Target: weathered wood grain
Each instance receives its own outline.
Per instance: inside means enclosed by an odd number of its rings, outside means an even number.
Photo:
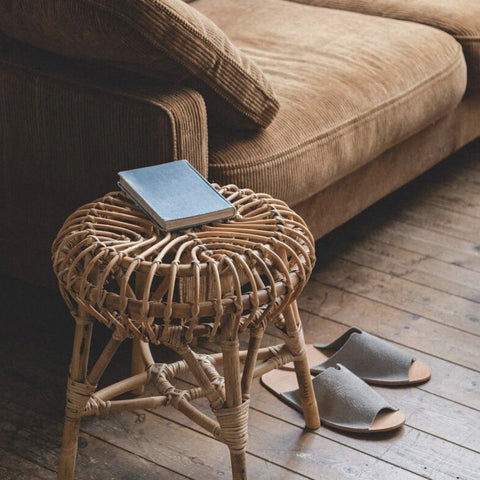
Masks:
[[[460,413],[456,405],[417,389],[379,389],[380,393],[401,407],[407,415],[407,426],[398,432],[370,437],[363,435],[346,435],[323,426],[315,432],[303,432],[304,423],[301,415],[275,398],[255,381],[252,398],[252,410],[250,416],[250,434],[249,449],[259,455],[263,451],[267,458],[280,464],[285,461],[283,452],[292,450],[296,452],[298,443],[310,446],[305,452],[307,456],[302,458],[302,463],[308,460],[315,461],[315,450],[321,452],[322,458],[335,466],[331,478],[343,478],[336,469],[344,470],[338,464],[345,455],[351,460],[356,462],[356,455],[345,453],[344,446],[359,450],[374,458],[383,460],[399,469],[390,471],[379,463],[365,458],[365,470],[358,466],[355,474],[369,478],[377,478],[378,473],[393,475],[407,475],[407,472],[398,473],[406,466],[402,459],[406,451],[417,450],[423,454],[409,458],[408,471],[420,475],[424,474],[426,459],[429,459],[428,466],[433,478],[448,478],[447,472],[437,467],[442,465],[441,458],[450,458],[449,472],[458,471],[463,477],[473,479],[479,471],[474,465],[477,453],[470,451],[470,446],[478,450],[479,444],[471,425],[478,423],[480,413],[466,408]],[[303,465],[294,469],[309,476],[313,473],[309,466]],[[175,411],[167,417],[181,423],[186,423],[184,419]],[[456,420],[463,426],[454,432],[449,432]],[[291,433],[291,423],[302,429],[301,438],[299,432]],[[326,439],[340,443],[332,450]],[[439,441],[438,434],[451,439]],[[321,472],[326,478],[330,478],[328,470]],[[158,414],[163,417],[165,410],[158,410]],[[309,434],[321,438],[308,439]],[[439,426],[439,419],[444,420],[444,425]],[[279,458],[276,448],[283,453]],[[433,406],[429,411],[426,406]],[[289,447],[288,442],[294,442]]]
[[[441,233],[453,238],[470,241],[475,243],[479,241],[478,234],[480,230],[480,218],[476,218],[465,214],[456,212],[422,202],[418,202],[414,207],[402,209],[396,214],[395,218],[400,221],[417,226],[421,226],[435,232]]]
[[[428,382],[419,386],[420,389],[440,397],[451,400],[455,403],[480,411],[480,373],[445,360],[408,347],[404,344],[398,342],[397,338],[387,336],[383,334],[389,335],[387,330],[378,330],[377,335],[408,351],[415,357],[420,359],[429,365],[433,372],[432,377]],[[306,339],[307,343],[322,342],[328,343],[336,338],[350,326],[359,325],[359,323],[348,325],[343,325],[333,320],[315,315],[306,311],[300,310],[303,323],[306,328]],[[264,339],[271,345],[278,343],[278,339],[268,336]],[[273,336],[277,333],[273,329],[269,329]]]
[[[367,238],[378,241],[417,253],[468,269],[480,272],[480,239],[476,242],[472,242],[447,236],[441,233],[435,232],[421,226],[410,225],[390,218],[375,229],[369,226],[367,216],[365,221],[362,225],[356,221],[346,225],[344,231],[349,233],[351,243],[359,238]]]
[[[56,476],[54,472],[36,464],[17,455],[0,448],[0,479],[5,480],[54,480]]]
[[[318,430],[313,434],[334,440],[341,444],[359,450],[385,462],[400,466],[409,472],[435,479],[457,478],[474,480],[480,477],[480,466],[478,462],[478,453],[407,425],[398,433],[380,435],[376,438],[367,437],[363,435],[346,435],[325,427]],[[254,399],[253,408],[263,411],[276,412],[272,416],[294,424],[300,428],[304,425],[301,415],[275,398],[257,383],[251,394]],[[470,425],[471,433],[475,434],[474,428]],[[441,417],[436,419],[441,422]]]
[[[342,250],[339,254],[340,258],[368,268],[404,279],[416,284],[438,290],[442,292],[479,303],[480,299],[480,273],[461,266],[439,260],[423,254],[419,254],[408,250],[373,240],[365,239],[355,243],[355,248]]]
[[[466,367],[479,371],[480,359],[478,355],[479,345],[478,337],[406,311],[333,287],[328,286],[318,282],[310,282],[305,289],[305,295],[301,297],[300,304],[302,310],[318,315],[327,317],[345,325],[355,325],[370,333],[395,342]],[[305,330],[309,339],[313,336],[310,332],[310,323],[317,324],[318,318],[308,318],[303,314],[303,320],[307,323]]]
[[[405,279],[371,269],[336,257],[331,263],[325,264],[312,275],[313,280],[322,284],[375,301],[381,304],[391,306],[414,315],[423,317],[442,326],[449,326],[458,331],[480,336],[480,313],[477,302],[458,297],[429,287],[413,283]],[[310,289],[315,289],[314,282],[310,282]]]
[[[12,402],[1,395],[0,400],[2,407],[0,411],[0,452],[3,450],[8,461],[9,468],[21,472],[25,470],[25,476],[21,477],[29,480],[46,478],[51,479],[56,478],[56,473],[62,428],[62,423],[60,419],[54,419]],[[81,480],[126,479],[147,480],[153,478],[161,480],[178,480],[195,477],[186,477],[145,459],[92,436],[83,430],[80,437],[76,474],[76,479]],[[8,469],[4,477],[0,475],[1,480],[17,479]],[[16,467],[12,455],[18,455]],[[28,477],[26,472],[34,472],[33,476]],[[0,460],[0,474],[4,463]]]
[[[480,438],[477,431],[480,421],[480,262],[480,142],[475,143],[317,243],[318,262],[314,274],[299,302],[307,342],[332,340],[353,324],[404,348],[431,366],[433,375],[431,381],[416,388],[377,388],[379,392],[406,412],[407,423],[400,431],[374,437],[341,433],[323,426],[316,432],[305,431],[302,416],[275,398],[255,380],[252,389],[248,463],[251,479],[390,479],[475,480],[480,478]],[[57,293],[31,287],[3,276],[0,292],[2,332],[0,346],[0,480],[54,480],[58,460],[68,365],[74,324]],[[178,479],[207,480],[231,476],[227,449],[174,409],[160,409],[153,411],[126,412],[83,422],[76,479],[82,480],[125,479]],[[129,370],[129,348],[122,346],[104,381],[113,381]],[[101,327],[94,332],[93,353],[98,352],[108,336]],[[278,344],[278,332],[270,326],[264,344]],[[198,349],[218,351],[218,344],[201,343]],[[155,352],[156,358],[163,358],[164,351]],[[209,413],[209,406],[202,403],[202,409]],[[187,374],[182,381],[192,380]]]

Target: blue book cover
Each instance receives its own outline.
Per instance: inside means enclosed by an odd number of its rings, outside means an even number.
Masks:
[[[168,231],[186,228],[229,218],[235,215],[235,207],[219,193],[214,188],[186,159],[172,162],[119,172],[119,186],[126,193],[164,230]]]

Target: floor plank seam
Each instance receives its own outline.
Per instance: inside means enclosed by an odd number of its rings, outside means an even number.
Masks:
[[[445,358],[423,350],[413,348],[411,346],[392,341],[391,339],[385,339],[400,346],[405,347],[418,352],[429,355],[433,358],[440,360],[445,361],[453,365],[466,369],[475,373],[480,373],[480,370],[476,369],[451,360],[446,360]],[[338,323],[347,327],[350,327],[351,325],[347,323],[338,322]],[[315,315],[315,313],[308,310],[304,310],[310,314]],[[323,317],[331,321],[332,319],[327,317]],[[321,318],[322,316],[316,315]],[[382,338],[384,337],[379,337]]]
[[[448,363],[455,366],[462,368],[475,373],[480,373],[480,370],[478,370],[451,360],[448,360],[440,356],[429,353],[402,343],[397,342],[389,338],[384,337],[377,335],[378,337],[387,341],[400,347],[404,347],[414,351]],[[320,315],[315,312],[304,307],[300,308],[299,309],[301,313],[303,311],[309,314],[317,317],[321,319],[324,319],[342,326],[349,328],[353,326],[351,323],[347,323],[336,320],[324,315]]]
[[[390,247],[407,252],[411,254],[420,255],[426,260],[430,259],[438,262],[448,266],[453,266],[461,268],[470,272],[480,273],[480,269],[477,270],[469,268],[468,266],[454,262],[450,262],[446,261],[441,258],[431,255],[425,254],[416,250],[405,248],[404,246],[392,243],[386,241],[381,239],[371,238],[367,235],[368,236],[358,236],[352,239],[355,242],[369,241]],[[480,258],[480,254],[475,255],[473,254],[471,255]],[[342,258],[341,256],[337,255],[337,257]]]
[[[181,476],[188,480],[195,480],[194,478],[186,476],[166,466],[160,464],[145,457],[120,446],[117,444],[103,438],[88,431],[88,419],[80,429],[81,434],[93,438],[102,443],[107,444],[111,448],[120,450],[128,454],[139,458],[151,464],[163,469]],[[40,463],[31,458],[26,457],[17,451],[9,450],[4,447],[3,448],[7,451],[16,455],[40,467],[52,472],[56,473],[56,470]],[[52,422],[55,422],[58,426],[60,431],[63,424],[63,417],[61,418],[56,415],[46,413],[42,413],[42,416]],[[45,443],[50,443],[53,439],[49,437],[44,437]],[[51,447],[58,451],[60,448],[60,442],[57,447]],[[90,417],[89,420],[92,420],[96,417]],[[109,418],[107,416],[101,418]]]
[[[394,341],[389,338],[379,337],[400,346],[405,347],[418,352],[449,363],[456,366],[466,369],[475,373],[480,373],[480,370],[467,366],[451,360],[448,360],[442,357],[407,345]],[[313,311],[303,307],[298,310],[304,311],[311,315],[328,320],[329,321],[334,322],[346,327],[350,327],[353,326],[349,323],[341,322],[324,315],[320,315]]]
[[[21,452],[11,450],[4,446],[0,448],[0,450],[2,450],[10,454],[12,454],[30,463],[50,472],[54,473],[58,472],[56,470],[51,468],[46,465],[43,465],[35,459],[26,457],[26,456],[21,454]]]
[[[421,350],[395,341],[388,338],[377,335],[378,337],[398,346],[407,348],[410,350],[444,362],[449,365],[456,366],[473,373],[479,373],[478,371],[469,367],[446,359],[442,357],[425,352]],[[466,403],[451,399],[451,398],[428,389],[428,383],[425,385],[421,385],[416,387],[428,394],[447,401],[459,406],[467,408],[475,412],[480,412],[480,408],[474,407]],[[350,323],[346,323],[336,320],[324,315],[319,315],[314,312],[304,308],[300,308],[300,312],[304,311],[318,318],[326,320],[332,323],[344,326],[348,328],[352,326]],[[274,336],[274,333],[270,334]]]
[[[151,409],[146,409],[149,413],[169,422],[170,422],[201,435],[212,440],[215,440],[213,436],[208,432],[194,425],[190,426],[169,417],[161,413]],[[309,480],[318,480],[316,479],[305,475],[277,462],[272,461],[253,452],[249,450],[247,444],[247,455],[250,457],[254,457],[264,462],[278,467],[282,469],[293,473]],[[251,410],[257,410],[250,407]],[[260,414],[264,412],[259,411]],[[283,421],[282,419],[279,420]]]
[[[456,405],[466,408],[475,412],[476,412],[480,413],[480,408],[472,407],[471,405],[465,404],[439,394],[431,391],[427,389],[422,386],[418,386],[417,388],[422,391],[436,397],[450,402]],[[479,452],[480,454],[480,449]]]
[[[448,440],[436,434],[423,430],[420,428],[414,427],[406,423],[405,425],[409,427],[411,429],[420,432],[424,434],[448,443],[455,446],[467,451],[469,451],[475,454],[479,454],[480,453],[480,449],[476,450],[470,447],[468,447],[457,442],[450,440]],[[479,475],[480,475],[480,470],[478,471]]]
[[[256,412],[282,422],[298,430],[318,436],[330,442],[336,443],[347,449],[352,450],[376,460],[392,466],[397,469],[406,471],[421,478],[429,478],[418,473],[412,470],[407,469],[401,466],[360,449],[356,448],[349,444],[319,433],[319,430],[315,431],[306,430],[306,429],[288,420],[269,413],[255,407],[250,407],[250,409],[256,411]],[[176,421],[160,413],[149,410],[149,412],[162,418],[185,428],[188,428],[206,437],[213,439],[213,438],[209,433],[202,430],[198,430],[194,427],[185,426],[183,423]],[[292,470],[285,466],[276,462],[272,462],[266,458],[247,450],[248,455],[254,457],[258,458],[265,462],[270,463],[288,471],[291,471],[298,475],[304,475],[296,471]],[[419,430],[409,426],[408,427],[414,430]],[[448,442],[447,440],[443,439],[441,440]],[[312,477],[304,477],[309,479]],[[318,479],[312,478],[312,480],[316,480]]]
[[[305,475],[305,474],[298,472],[293,469],[281,464],[277,462],[272,462],[257,454],[250,452],[248,452],[251,456],[256,458],[267,463],[269,463],[276,466],[281,469],[294,474],[297,476],[299,476],[308,480],[318,480],[318,478]]]
[[[443,230],[430,224],[428,229],[425,228],[420,226],[416,223],[402,218],[403,219],[397,220],[401,223],[415,227],[423,228],[430,231],[437,233],[439,233],[444,236],[458,240],[466,241],[472,241],[467,238],[447,233]]]
[[[475,333],[437,320],[433,318],[403,309],[397,306],[388,304],[388,303],[375,299],[359,293],[335,286],[334,284],[330,284],[324,281],[320,281],[315,279],[314,277],[309,280],[317,283],[346,293],[350,295],[356,296],[383,306],[387,306],[398,311],[424,319],[432,322],[433,323],[447,327],[462,333],[474,336],[480,338],[480,334]],[[315,315],[315,312],[302,308],[304,310],[314,315]]]
[[[334,258],[337,258],[343,261],[349,262],[360,267],[369,269],[376,272],[394,277],[410,283],[414,285],[422,286],[441,293],[468,301],[473,303],[480,304],[480,300],[476,300],[472,298],[463,296],[456,294],[450,292],[431,285],[427,285],[405,277],[404,275],[379,269],[369,265],[364,265],[356,261],[352,260],[347,257],[344,257],[340,255],[335,255]],[[480,295],[480,289],[478,293]],[[446,262],[443,263],[447,264]]]
[[[97,435],[91,433],[86,430],[83,426],[80,430],[80,432],[89,436],[112,447],[134,456],[143,460],[151,464],[180,476],[181,476],[188,480],[196,480],[192,477],[186,476],[185,475],[166,466],[158,463],[138,453],[129,450],[123,447],[108,440],[104,439]]]
[[[320,429],[314,431],[308,430],[304,427],[302,427],[286,419],[281,418],[276,415],[265,412],[254,407],[251,407],[251,409],[287,424],[295,428],[304,432],[319,436],[324,439],[338,444],[346,448],[357,452],[376,460],[392,466],[399,470],[403,470],[420,478],[430,478],[412,470],[405,468],[390,461],[384,459],[371,453],[366,452],[349,444],[330,437],[321,433],[322,428],[326,427],[320,427]],[[365,440],[366,442],[369,440]],[[444,439],[441,440],[445,441]]]
[[[420,200],[420,202],[427,206],[430,205],[439,208],[448,212],[449,212],[464,216],[468,218],[473,219],[480,220],[480,215],[475,215],[471,213],[467,214],[451,207],[448,207],[441,203],[441,202],[433,200],[427,201],[429,200]],[[474,207],[472,204],[472,208]]]
[[[376,229],[371,234],[371,229],[368,229],[367,233],[352,239],[352,242],[360,241],[364,238],[380,241],[375,237],[375,233],[378,232],[386,234],[390,233],[396,236],[404,237],[406,234],[397,233],[395,229],[396,224],[400,229],[400,225],[405,225],[405,222],[404,222],[390,218],[388,226],[383,225]],[[455,251],[479,259],[480,246],[469,240],[461,239],[462,248],[457,245],[450,247],[450,250],[456,249]],[[417,232],[414,238],[418,241],[433,245],[439,248],[445,249],[446,247],[441,243],[436,242]],[[420,225],[408,225],[419,231],[428,233],[429,232],[433,233],[437,236],[441,237],[446,236],[439,232],[434,232]],[[400,245],[398,238],[396,241],[392,240],[386,241],[382,241],[387,245],[397,248],[404,248],[403,245],[404,239]],[[472,269],[462,264],[461,266],[474,272],[480,272],[480,269]],[[422,254],[421,251],[416,250],[404,249],[413,253]],[[345,228],[348,232],[348,229],[356,231],[355,226],[350,227],[347,224]],[[441,257],[435,256],[431,256],[437,260],[441,260]]]
[[[404,468],[401,466],[385,460],[374,455],[355,448],[345,443],[336,440],[327,436],[323,435],[318,431],[308,431],[296,424],[265,411],[252,406],[250,409],[258,413],[280,421],[297,429],[317,435],[324,439],[338,444],[344,447],[383,462],[392,466],[409,472],[415,475],[418,475],[418,473]],[[151,409],[147,409],[148,412],[170,422],[171,422],[200,434],[208,438],[214,439],[212,435],[195,425],[189,426],[166,415],[164,415],[159,411]],[[250,451],[247,446],[247,452],[249,456],[257,457],[263,461],[287,470],[293,471],[283,465],[273,462]],[[181,380],[192,386],[194,385],[192,382]],[[415,430],[419,430],[410,426],[408,427]],[[298,472],[294,472],[297,474],[303,475]],[[427,477],[419,477],[422,478],[429,478]],[[316,480],[314,477],[312,480]]]
[[[478,450],[466,446],[452,440],[447,439],[437,434],[428,431],[408,423],[408,416],[403,428],[415,431],[420,432],[430,437],[433,437],[449,444],[454,445],[464,450],[470,451],[473,453],[480,453],[480,449]],[[320,427],[320,429],[315,431],[307,431],[325,439],[329,440],[356,451],[358,451],[366,455],[375,456],[373,455],[351,446],[347,443],[342,442],[336,439],[330,438],[329,436],[321,434],[321,429],[327,427]],[[288,420],[269,413],[256,407],[251,407],[251,409],[256,411],[261,414],[280,420],[282,422],[299,429],[306,430],[294,422]]]

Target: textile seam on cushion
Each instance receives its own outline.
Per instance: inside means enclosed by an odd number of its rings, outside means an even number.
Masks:
[[[282,155],[288,155],[294,152],[300,152],[319,142],[325,143],[332,137],[338,136],[358,125],[359,120],[367,122],[373,120],[386,108],[392,107],[400,103],[406,99],[407,95],[416,90],[420,92],[426,88],[431,87],[432,83],[439,83],[453,71],[458,68],[458,64],[464,61],[463,56],[457,56],[454,62],[449,65],[445,68],[426,79],[421,81],[393,99],[391,99],[352,119],[339,126],[337,126],[328,131],[315,136],[305,141],[300,145],[276,153],[266,158],[259,166],[257,162],[250,163],[246,162],[241,167],[262,168],[269,163],[273,163]],[[242,171],[237,165],[233,165],[218,163],[214,163],[212,167],[218,167],[230,172]],[[461,48],[459,44],[458,48]]]

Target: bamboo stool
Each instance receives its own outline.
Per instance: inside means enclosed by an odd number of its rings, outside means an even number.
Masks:
[[[234,480],[246,479],[246,457],[248,410],[252,378],[293,360],[302,396],[305,421],[308,428],[318,428],[320,423],[307,362],[301,323],[295,300],[308,280],[314,261],[314,241],[303,220],[282,202],[265,195],[230,185],[222,188],[214,186],[237,207],[237,215],[230,220],[172,233],[162,232],[130,201],[120,192],[114,192],[80,208],[67,219],[53,244],[53,262],[62,295],[76,321],[76,327],[67,390],[66,411],[58,480],[73,479],[81,417],[130,409],[173,406],[229,447]],[[101,389],[96,386],[119,346],[126,339],[133,339],[132,375],[121,381]],[[111,338],[92,367],[88,369],[92,326],[96,320],[112,329]],[[149,348],[150,344],[167,346],[180,355],[181,360],[173,363],[155,363]],[[267,322],[275,322],[285,342],[275,347],[259,348]],[[202,355],[191,350],[198,336],[220,341],[222,354]],[[177,375],[192,372],[199,386],[181,391],[170,383]],[[190,402],[203,397],[207,398],[213,414],[206,415]],[[249,334],[248,350],[240,351],[239,336],[243,331]],[[156,387],[158,395],[145,395],[143,389],[147,383]],[[114,400],[129,392],[144,395]],[[223,376],[216,369],[223,364]]]

